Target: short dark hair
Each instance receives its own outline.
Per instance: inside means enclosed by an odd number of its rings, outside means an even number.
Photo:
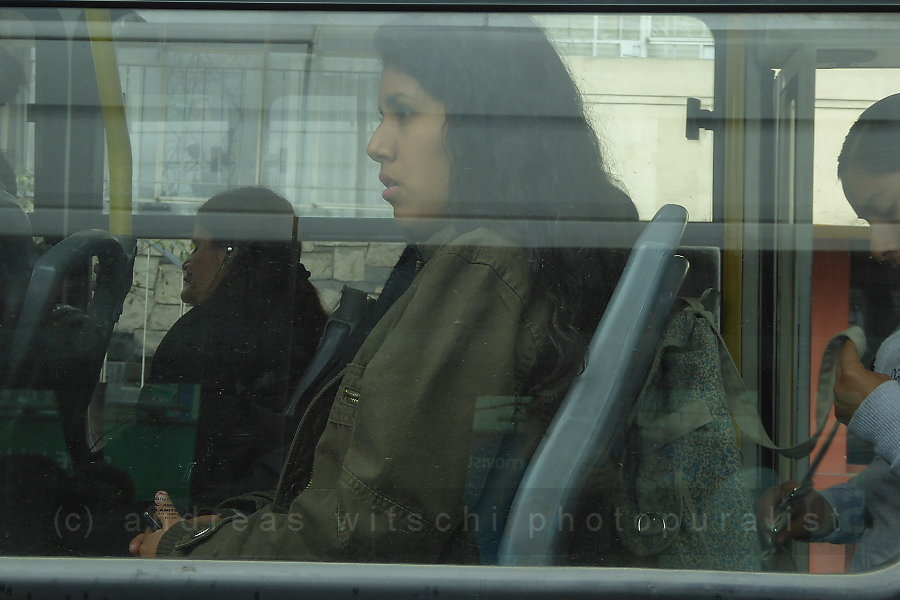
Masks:
[[[292,219],[294,214],[292,205],[283,197],[265,187],[241,187],[222,192],[210,198],[198,210],[196,225],[208,233],[217,246],[232,246],[238,249],[230,260],[228,275],[218,285],[213,295],[230,295],[234,301],[245,302],[255,297],[279,295],[286,289],[286,284],[299,257],[299,249],[289,240],[242,240],[237,231],[237,220],[227,218],[242,214],[265,215],[284,215],[284,219]]]
[[[300,342],[302,347],[294,353],[295,365],[305,365],[316,345],[324,328],[325,316],[317,290],[308,279],[309,274],[300,262],[299,241],[289,239],[259,240],[240,239],[235,233],[234,222],[217,218],[223,215],[283,215],[289,227],[294,217],[293,207],[286,199],[266,187],[241,187],[219,193],[205,202],[198,211],[196,224],[211,235],[213,243],[219,246],[233,246],[236,250],[230,259],[228,272],[208,300],[229,303],[237,311],[252,310],[262,321],[303,323],[305,335]]]
[[[861,169],[876,174],[885,174],[900,171],[900,94],[894,94],[880,100],[865,110],[849,130],[838,158],[838,176],[843,177],[850,169]]]

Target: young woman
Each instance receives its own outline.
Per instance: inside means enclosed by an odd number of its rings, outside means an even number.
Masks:
[[[149,379],[152,384],[194,384],[200,386],[200,406],[196,436],[194,464],[191,471],[191,502],[199,506],[210,506],[247,489],[274,487],[278,476],[278,459],[273,468],[260,460],[270,449],[272,434],[264,424],[283,409],[294,385],[311,357],[324,327],[325,317],[317,293],[299,259],[299,249],[289,240],[242,240],[235,222],[245,213],[277,220],[283,233],[292,231],[293,208],[288,201],[266,188],[248,187],[226,191],[209,199],[198,211],[191,255],[183,264],[184,282],[180,298],[193,308],[176,322],[161,341],[152,360]]]
[[[858,543],[853,564],[855,571],[876,567],[900,555],[896,540],[900,534],[900,383],[900,336],[896,332],[884,342],[876,354],[875,371],[870,371],[859,361],[855,347],[848,341],[842,352],[839,378],[835,387],[835,415],[857,436],[873,444],[876,456],[868,468],[847,483],[807,495],[797,508],[791,528],[783,532],[782,539],[839,543]],[[838,159],[838,172],[847,199],[859,217],[869,222],[870,246],[874,258],[900,266],[900,93],[880,100],[865,111],[850,129]],[[796,486],[796,482],[787,482],[767,493],[762,504],[773,505]]]
[[[560,58],[542,32],[529,22],[517,20],[507,27],[431,27],[394,25],[380,29],[376,40],[384,65],[377,103],[383,118],[368,147],[368,154],[381,165],[382,195],[416,243],[404,256],[415,255],[415,277],[373,329],[339,379],[337,389],[323,392],[317,401],[329,416],[311,461],[304,461],[314,440],[301,423],[274,496],[254,495],[233,500],[218,518],[197,522],[182,521],[161,498],[165,533],[145,534],[131,544],[132,553],[215,558],[253,558],[348,561],[473,562],[479,559],[466,523],[466,499],[479,497],[481,484],[468,476],[473,423],[481,402],[491,399],[530,399],[516,426],[537,431],[529,446],[532,451],[574,376],[584,367],[586,346],[622,269],[627,252],[605,248],[572,247],[557,229],[563,221],[636,221],[636,209],[607,178],[595,135],[585,117],[578,92]]]

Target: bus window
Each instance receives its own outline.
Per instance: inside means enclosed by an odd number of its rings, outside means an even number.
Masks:
[[[497,584],[518,566],[526,582],[551,565],[547,596],[569,597],[577,580],[614,594],[614,582],[652,581],[673,596],[683,584],[787,598],[797,591],[787,573],[848,573],[882,568],[861,595],[897,580],[889,540],[893,514],[892,432],[848,423],[854,411],[871,414],[873,386],[849,409],[845,393],[821,388],[820,366],[829,338],[855,323],[869,341],[856,366],[866,382],[876,381],[898,322],[891,249],[869,250],[869,233],[893,231],[886,183],[878,217],[837,168],[850,128],[872,104],[895,93],[897,14],[746,11],[737,4],[708,14],[678,7],[550,9],[511,13],[460,5],[411,11],[301,5],[175,8],[154,2],[106,10],[71,4],[0,10],[0,378],[2,506],[17,515],[0,528],[0,560],[74,557],[86,572],[107,558],[135,555],[152,571],[160,558],[245,560],[251,569],[273,569],[272,563],[404,563],[413,578],[437,565],[462,565],[441,583],[468,593],[478,576]],[[561,472],[579,466],[557,506],[516,513],[542,492],[537,459]],[[609,439],[565,440],[573,458],[548,454],[567,419],[583,421]],[[627,357],[610,394],[589,388],[597,368]],[[251,585],[303,589],[294,572],[258,572]],[[634,347],[597,350],[628,323]],[[810,579],[814,589],[837,594],[845,584]],[[862,497],[855,523],[839,502]],[[243,575],[209,570],[232,586]],[[577,391],[589,407],[572,415]],[[416,587],[402,575],[394,591]]]

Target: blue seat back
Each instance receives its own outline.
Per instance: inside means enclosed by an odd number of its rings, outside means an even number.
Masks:
[[[687,220],[687,211],[678,205],[667,205],[660,209],[636,242],[626,266],[590,344],[586,369],[573,383],[527,467],[512,504],[500,544],[498,562],[502,565],[553,565],[558,561],[565,538],[562,517],[573,510],[591,469],[609,458],[648,373],[657,343],[687,270],[687,261],[676,254]],[[535,528],[536,515],[541,519],[541,528]]]

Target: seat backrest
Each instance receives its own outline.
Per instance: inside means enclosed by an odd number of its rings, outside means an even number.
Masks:
[[[687,221],[687,210],[675,204],[662,207],[639,237],[589,347],[587,366],[582,374],[575,379],[530,462],[515,497],[505,527],[498,558],[500,565],[551,565],[556,563],[564,538],[563,516],[572,512],[591,468],[609,457],[648,373],[657,343],[688,267],[687,260],[675,254]],[[535,527],[535,515],[542,519],[540,528]]]
[[[112,332],[133,279],[134,240],[97,230],[79,231],[62,240],[36,260],[25,293],[22,311],[13,333],[5,366],[4,378],[8,385],[24,388],[53,389],[59,406],[64,436],[76,467],[89,462],[91,451],[85,435],[87,412]],[[84,308],[56,304],[67,276],[76,265],[90,264],[95,256],[97,261],[94,267],[96,282],[91,299]]]
[[[91,257],[97,257],[98,262],[95,268],[97,280],[93,295],[85,311],[93,320],[99,336],[103,339],[103,352],[122,309],[122,304],[131,284],[134,252],[126,250],[132,240],[121,241],[111,234],[97,230],[88,230],[75,233],[56,244],[36,261],[25,293],[23,309],[11,343],[8,375],[11,381],[15,380],[35,348],[35,342],[46,323],[52,307],[56,301],[67,274],[76,264],[90,264]]]
[[[318,345],[304,372],[295,386],[287,406],[283,412],[284,417],[292,421],[302,415],[297,414],[303,398],[316,383],[320,383],[323,376],[336,359],[344,344],[359,324],[369,304],[367,293],[344,285],[338,306],[328,319]]]

